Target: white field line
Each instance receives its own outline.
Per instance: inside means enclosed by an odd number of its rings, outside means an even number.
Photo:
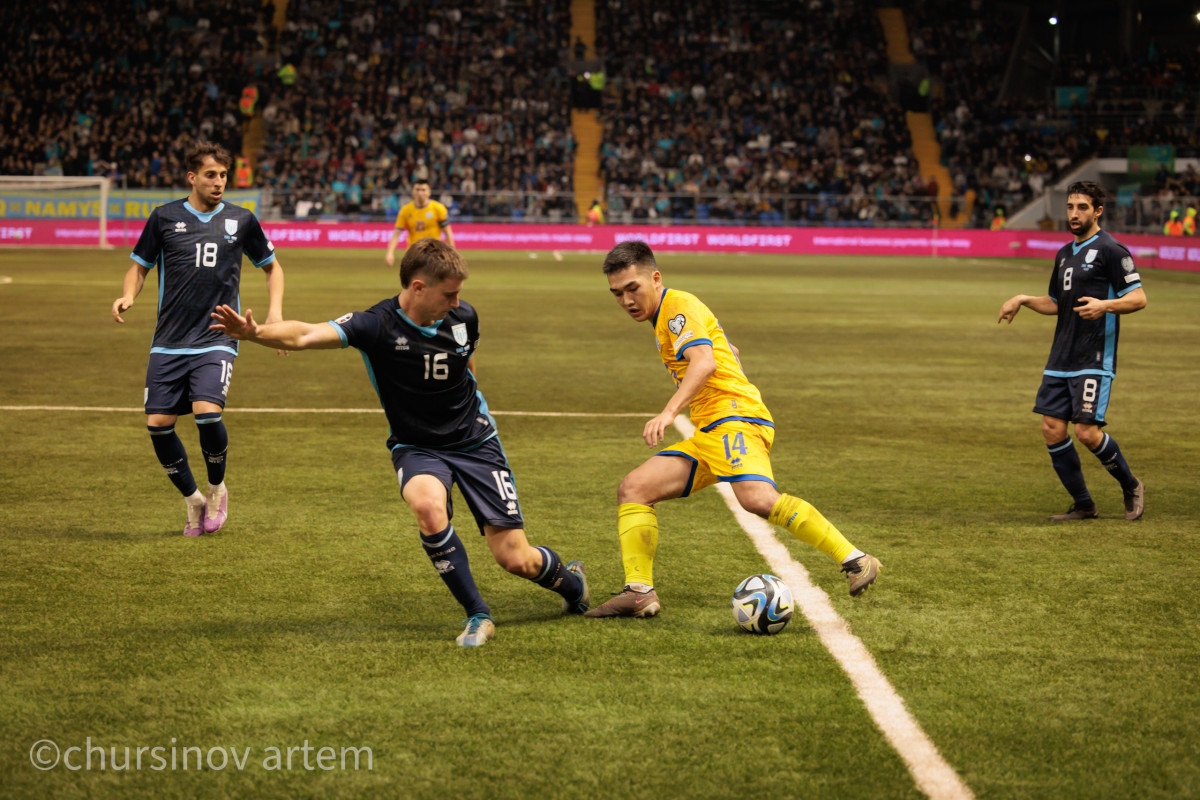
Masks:
[[[906,764],[918,788],[932,800],[973,800],[974,794],[943,757],[906,708],[904,702],[879,669],[871,654],[836,611],[828,595],[812,582],[805,567],[792,559],[788,550],[776,536],[772,525],[741,508],[729,484],[719,482],[716,486],[738,522],[767,561],[774,574],[782,578],[791,590],[799,608],[824,645],[847,674],[875,723]],[[687,438],[694,433],[694,426],[683,415],[675,419],[675,427]]]
[[[360,414],[383,413],[381,408],[235,408],[226,410],[235,415],[241,413],[294,414]],[[648,418],[653,417],[655,412],[620,412],[606,413],[572,412],[504,411],[490,410],[491,414],[499,416],[550,417]],[[0,411],[35,411],[144,413],[144,409],[137,407],[101,407],[79,406],[23,405],[0,405]]]

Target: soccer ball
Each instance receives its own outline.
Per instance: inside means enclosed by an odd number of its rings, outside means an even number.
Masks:
[[[793,616],[794,604],[791,591],[778,577],[768,574],[759,574],[748,577],[739,584],[732,597],[732,609],[735,620],[745,630],[755,634],[770,635],[781,632]]]

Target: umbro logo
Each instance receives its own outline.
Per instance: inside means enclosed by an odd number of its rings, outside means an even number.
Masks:
[[[186,232],[187,228],[186,222],[182,221],[178,221],[175,225],[174,232]]]

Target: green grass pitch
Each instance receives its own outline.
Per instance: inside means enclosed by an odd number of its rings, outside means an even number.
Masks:
[[[388,461],[382,414],[248,414],[247,408],[372,408],[378,405],[357,354],[327,350],[287,356],[245,344],[229,398],[231,522],[219,535],[184,540],[182,503],[154,458],[139,408],[155,308],[151,286],[118,327],[108,315],[128,262],[125,252],[0,250],[0,366],[0,523],[0,795],[9,798],[382,797],[427,798],[908,798],[922,795],[839,668],[801,617],[775,638],[749,637],[734,626],[728,598],[741,578],[768,568],[714,491],[663,505],[656,575],[665,610],[651,621],[560,618],[558,598],[494,566],[459,497],[458,520],[478,581],[498,620],[497,639],[477,652],[453,645],[462,616],[423,555]],[[1054,526],[1044,518],[1067,507],[1030,411],[1054,322],[1025,309],[1011,327],[994,322],[1004,298],[1045,291],[1049,261],[662,256],[667,285],[697,293],[717,314],[778,421],[774,465],[780,488],[810,500],[885,567],[878,586],[852,602],[834,564],[800,543],[787,544],[864,643],[928,736],[979,798],[1171,798],[1200,796],[1198,547],[1200,543],[1200,276],[1144,269],[1149,307],[1125,320],[1108,427],[1149,489],[1145,520],[1124,522],[1119,487],[1086,452],[1081,458],[1102,519]],[[671,394],[647,325],[634,325],[609,298],[598,255],[467,253],[473,273],[463,293],[483,318],[478,374],[514,469],[531,540],[587,562],[594,596],[602,601],[623,579],[615,532],[615,486],[648,455],[640,428]],[[399,288],[380,251],[283,251],[287,317],[319,321],[367,307]],[[40,740],[143,760],[140,769],[93,768],[36,770],[30,750]],[[265,281],[247,266],[242,305],[265,311]],[[203,472],[192,423],[178,425],[198,476]],[[370,748],[371,766],[340,763],[342,748]],[[35,407],[113,407],[132,411],[31,410]],[[519,416],[519,412],[572,412],[583,416]]]

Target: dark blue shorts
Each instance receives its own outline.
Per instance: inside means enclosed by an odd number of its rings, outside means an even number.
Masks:
[[[1105,418],[1111,392],[1112,376],[1086,374],[1070,377],[1057,377],[1045,375],[1037,395],[1033,411],[1054,418],[1103,427],[1107,424]]]
[[[417,475],[431,475],[439,479],[447,489],[447,517],[454,518],[450,491],[452,484],[457,483],[482,533],[484,524],[504,528],[524,528],[524,522],[510,468],[504,451],[498,437],[493,437],[477,448],[467,452],[427,449],[416,447],[396,447],[391,454],[402,492],[408,480]]]
[[[218,350],[197,354],[174,354],[152,353],[148,363],[144,397],[146,414],[186,415],[192,413],[192,403],[196,401],[209,401],[224,408],[230,385],[235,356],[227,352]]]

